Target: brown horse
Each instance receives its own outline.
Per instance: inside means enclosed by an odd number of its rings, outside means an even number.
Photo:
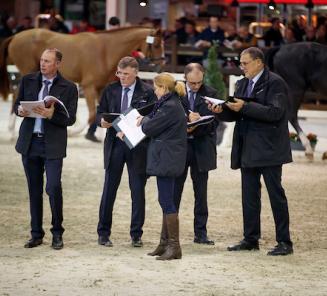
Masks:
[[[79,84],[83,89],[87,102],[89,113],[89,123],[94,122],[96,111],[96,103],[104,86],[115,78],[116,67],[119,60],[124,56],[130,55],[132,51],[147,46],[146,51],[147,57],[154,63],[163,64],[163,44],[161,40],[160,32],[154,30],[150,28],[137,26],[133,27],[128,27],[107,31],[101,31],[93,33],[87,32],[71,35],[57,33],[43,29],[34,29],[21,32],[6,40],[2,43],[0,51],[0,93],[5,99],[9,92],[9,83],[6,65],[10,63],[15,64],[22,75],[39,70],[39,60],[42,53],[46,48],[58,48],[63,54],[63,59],[60,70],[64,77]],[[154,36],[154,43],[146,45],[146,36]]]

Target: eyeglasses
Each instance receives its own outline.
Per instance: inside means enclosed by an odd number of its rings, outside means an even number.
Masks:
[[[193,86],[200,85],[203,83],[203,80],[202,80],[198,82],[193,82],[187,81],[188,84]]]
[[[252,60],[248,62],[240,62],[240,63],[239,67],[243,68],[247,66],[254,61],[256,60]]]
[[[127,77],[133,74],[131,73],[129,73],[120,71],[116,71],[115,75],[118,77]]]

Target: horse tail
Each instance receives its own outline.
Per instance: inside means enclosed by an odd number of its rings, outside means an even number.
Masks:
[[[6,39],[1,43],[0,52],[0,95],[2,95],[5,101],[7,98],[10,90],[10,86],[7,68],[8,47],[12,40],[13,36]]]
[[[278,46],[270,48],[265,52],[265,63],[268,67],[270,71],[274,71],[274,65],[273,67],[274,58],[277,52],[279,51],[280,47]]]

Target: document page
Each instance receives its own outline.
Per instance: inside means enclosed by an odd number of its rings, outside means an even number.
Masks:
[[[124,133],[124,141],[126,136],[126,139],[127,144],[129,143],[128,142],[133,146],[129,148],[131,148],[135,147],[138,143],[142,141],[146,136],[143,132],[141,126],[136,126],[137,120],[137,119],[140,115],[138,111],[135,109],[131,109],[128,113],[124,115],[122,114],[120,117],[121,120],[117,123],[118,128]]]
[[[21,101],[20,103],[23,108],[30,113],[28,117],[35,118],[45,118],[45,117],[38,114],[32,110],[38,106],[40,106],[45,107],[43,99],[42,101]]]

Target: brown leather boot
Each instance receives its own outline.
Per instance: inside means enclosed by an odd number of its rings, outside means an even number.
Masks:
[[[168,236],[166,219],[166,215],[164,214],[163,213],[162,227],[161,231],[160,242],[159,244],[154,251],[147,254],[147,255],[152,256],[158,256],[162,255],[165,251],[167,247],[168,243]]]
[[[182,255],[182,253],[179,241],[179,226],[178,213],[173,213],[175,214],[170,214],[166,215],[167,226],[168,234],[168,245],[164,253],[160,256],[155,259],[159,260],[164,260],[181,259]]]

